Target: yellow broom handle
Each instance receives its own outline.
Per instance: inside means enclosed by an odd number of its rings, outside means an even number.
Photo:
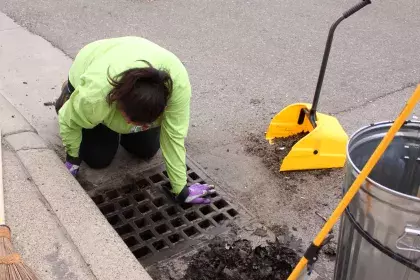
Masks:
[[[402,126],[420,99],[420,85],[418,85],[415,91],[406,104],[406,105],[374,152],[366,164],[336,208],[330,217],[316,237],[313,242],[315,246],[320,246],[325,238],[333,227],[360,188],[362,184],[366,179],[376,164],[391,142],[396,134]],[[309,261],[303,256],[287,280],[297,280],[302,271]]]

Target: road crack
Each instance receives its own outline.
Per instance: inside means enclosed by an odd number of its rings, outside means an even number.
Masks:
[[[399,92],[406,90],[406,89],[415,87],[418,83],[419,82],[412,82],[405,84],[399,88],[382,94],[380,95],[367,100],[362,103],[355,106],[352,106],[342,110],[330,113],[333,115],[336,115],[349,112],[356,109],[362,108],[374,102],[382,99],[392,95]]]

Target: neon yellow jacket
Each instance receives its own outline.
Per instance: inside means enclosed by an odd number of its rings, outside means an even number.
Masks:
[[[156,68],[163,68],[169,72],[173,81],[173,91],[168,101],[168,105],[163,114],[157,121],[153,123],[152,127],[161,126],[160,139],[161,150],[165,160],[168,175],[175,194],[179,193],[186,184],[186,155],[184,140],[187,134],[189,123],[191,87],[187,71],[179,59],[171,52],[145,39],[137,37],[121,37],[96,41],[85,46],[78,54],[69,72],[69,80],[75,89],[70,98],[59,111],[59,118],[60,134],[67,153],[73,157],[78,157],[82,134],[82,128],[90,129],[101,123],[117,133],[126,134],[140,131],[145,129],[127,123],[114,104],[110,107],[105,99],[112,87],[108,81],[108,70],[112,77],[128,69],[148,66],[142,60],[146,60]]]

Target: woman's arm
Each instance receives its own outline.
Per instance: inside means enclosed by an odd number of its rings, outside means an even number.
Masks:
[[[172,192],[177,196],[187,184],[186,165],[186,152],[184,142],[187,135],[189,125],[190,109],[191,87],[187,74],[184,74],[182,80],[174,83],[173,92],[163,116],[162,123],[160,141],[162,152],[165,160],[167,171],[172,187]]]

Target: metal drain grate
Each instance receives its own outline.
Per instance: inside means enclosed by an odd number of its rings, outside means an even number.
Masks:
[[[158,261],[163,260],[177,253],[201,242],[202,237],[217,235],[229,229],[224,225],[227,220],[231,220],[239,215],[236,209],[220,195],[220,191],[211,195],[212,204],[206,205],[176,204],[165,191],[170,185],[164,165],[160,166],[143,172],[143,178],[132,184],[120,188],[97,193],[92,199],[138,260],[146,267]],[[197,182],[204,183],[208,182],[204,175],[200,176],[198,170],[188,167],[188,183],[192,184]]]

